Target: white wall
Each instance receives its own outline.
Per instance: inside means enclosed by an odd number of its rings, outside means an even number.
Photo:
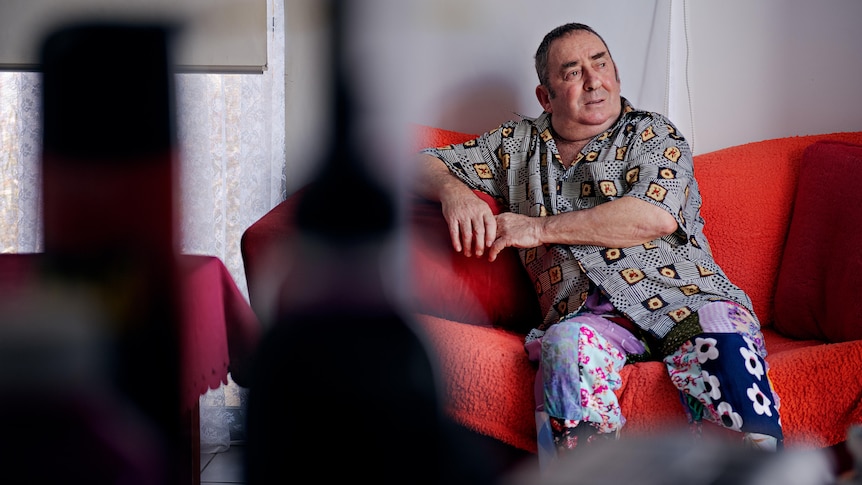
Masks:
[[[534,117],[542,112],[534,93],[537,82],[532,56],[545,33],[564,22],[579,21],[593,25],[606,39],[621,70],[622,81],[631,100],[659,111],[664,104],[667,40],[665,31],[655,38],[654,22],[666,28],[669,0],[610,0],[602,3],[579,0],[514,1],[476,0],[358,0],[343,2],[353,9],[354,29],[351,45],[356,65],[354,81],[377,109],[368,118],[405,139],[410,135],[397,126],[423,124],[472,133],[482,132],[519,113]],[[327,62],[319,56],[326,55],[327,28],[317,0],[285,0],[286,36],[286,172],[288,193],[299,187],[312,174],[321,143],[334,142],[325,131]],[[388,169],[404,167],[403,161],[389,158],[381,163]],[[405,146],[396,144],[388,149],[401,154]],[[628,12],[623,17],[605,13]]]
[[[422,108],[415,116],[416,122],[460,131],[481,132],[518,114],[537,116],[542,112],[534,94],[538,80],[532,62],[536,49],[546,32],[564,23],[575,21],[590,25],[605,39],[619,68],[625,96],[635,103],[659,110],[663,106],[667,38],[654,35],[653,22],[666,27],[669,1],[641,1],[617,0],[598,2],[583,0],[547,0],[540,2],[525,0],[502,2],[491,0],[436,0],[422,3],[415,20],[418,26],[417,56],[407,61],[423,75],[412,91],[422,100]]]
[[[328,26],[325,14],[316,0],[285,0],[285,106],[286,188],[288,195],[300,187],[312,174],[314,157],[320,153],[318,146],[322,141],[323,114],[327,108],[323,83],[326,65],[321,59],[327,52]]]
[[[695,153],[703,153],[742,143],[786,136],[862,130],[861,87],[862,67],[862,0],[638,0],[543,0],[357,0],[345,2],[364,14],[357,15],[358,43],[357,83],[365,88],[382,116],[390,115],[395,122],[423,124],[478,134],[518,114],[535,117],[541,111],[534,94],[537,81],[532,58],[543,35],[554,27],[573,20],[591,25],[604,37],[620,70],[623,95],[639,107],[668,114],[692,142]],[[309,75],[319,70],[319,59],[309,52],[322,37],[319,24],[300,28],[290,22],[303,16],[297,12],[315,0],[286,0],[287,34],[287,60],[288,191],[300,184],[308,171],[308,147],[321,124],[318,120],[322,79]]]
[[[695,125],[699,153],[748,142],[787,136],[862,130],[862,2],[855,0],[822,0],[815,2],[807,0],[724,0],[720,2],[689,1],[693,55],[691,65]]]

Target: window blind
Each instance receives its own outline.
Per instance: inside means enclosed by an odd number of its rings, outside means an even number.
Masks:
[[[82,21],[160,22],[177,26],[174,57],[179,72],[259,73],[266,69],[267,34],[271,21],[267,16],[267,0],[1,0],[0,5],[0,70],[38,71],[39,47],[44,36],[51,30],[63,24]]]

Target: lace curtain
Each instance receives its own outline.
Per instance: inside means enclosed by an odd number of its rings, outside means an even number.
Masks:
[[[40,216],[41,206],[41,174],[39,161],[41,152],[41,130],[39,114],[40,76],[33,73],[20,73],[0,72],[0,147],[0,173],[2,180],[0,199],[0,251],[5,253],[22,252],[41,252],[43,239]]]
[[[271,1],[269,6],[272,29],[268,41],[268,69],[261,75],[240,74],[224,75],[181,74],[177,76],[178,133],[181,141],[181,161],[180,165],[182,250],[187,253],[215,255],[221,258],[246,297],[247,287],[239,248],[242,232],[285,197],[284,165],[285,155],[284,34],[283,1]],[[242,439],[247,391],[229,380],[228,385],[210,391],[200,399],[201,452],[227,451],[232,438]]]
[[[268,41],[268,69],[262,74],[176,74],[177,121],[180,146],[179,175],[180,243],[182,253],[216,255],[224,262],[241,291],[248,296],[239,243],[242,232],[285,197],[284,164],[285,149],[284,136],[284,0],[270,0],[268,8],[271,28]],[[0,72],[0,176],[0,252],[39,252],[43,250],[41,212],[41,181],[40,176],[41,134],[39,107],[41,76],[37,73]],[[246,390],[238,387],[229,378],[229,383],[201,397],[201,448],[203,452],[224,451],[230,446],[232,427],[235,435],[241,437]]]

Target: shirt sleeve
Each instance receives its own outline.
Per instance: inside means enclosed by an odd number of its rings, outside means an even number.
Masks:
[[[629,162],[625,178],[630,187],[624,195],[640,199],[662,208],[675,217],[678,224],[678,235],[686,239],[693,234],[694,229],[688,219],[688,214],[696,214],[698,210],[691,211],[690,203],[700,204],[693,172],[693,159],[688,143],[669,120],[660,116],[646,117],[636,128],[636,134],[627,148]]]
[[[502,190],[506,185],[506,173],[497,155],[503,142],[499,128],[490,132],[485,133],[476,138],[460,144],[429,148],[424,149],[420,152],[441,159],[446,165],[450,172],[472,189],[484,192],[494,197],[499,197],[503,195]]]

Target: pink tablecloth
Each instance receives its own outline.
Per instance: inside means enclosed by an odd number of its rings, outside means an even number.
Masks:
[[[197,404],[199,397],[209,389],[214,389],[227,382],[228,371],[237,383],[245,385],[248,378],[247,374],[251,355],[262,333],[258,319],[246,300],[239,290],[227,269],[218,258],[209,256],[183,255],[180,260],[180,272],[184,289],[182,301],[183,307],[183,339],[182,354],[184,387],[182,396],[184,404],[190,408]]]
[[[258,319],[220,259],[212,256],[194,255],[180,255],[178,261],[180,280],[182,325],[181,368],[181,396],[183,408],[187,411],[196,409],[200,396],[208,390],[227,382],[228,372],[238,384],[243,385],[246,379],[251,356],[263,332]],[[38,284],[38,263],[40,254],[0,254],[0,298],[16,298],[16,291]]]

